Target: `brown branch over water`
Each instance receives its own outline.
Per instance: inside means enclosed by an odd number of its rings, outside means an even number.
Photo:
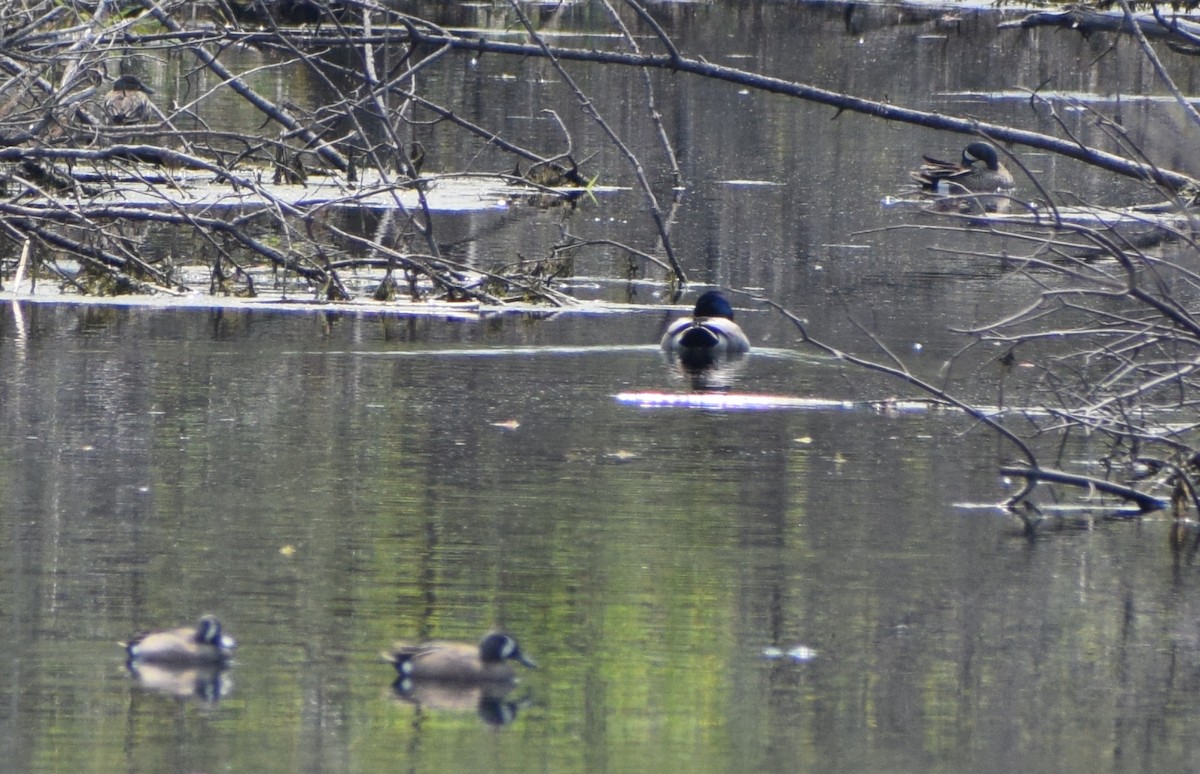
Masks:
[[[249,236],[237,222],[215,217],[200,217],[177,212],[156,211],[141,206],[110,204],[86,206],[71,209],[17,204],[0,201],[0,217],[25,219],[32,223],[62,222],[68,225],[85,226],[92,222],[104,220],[120,220],[150,222],[181,226],[201,227],[217,233],[224,233],[262,257],[313,282],[324,282],[328,278],[324,270],[305,264],[259,240]]]
[[[414,43],[525,57],[548,55],[563,61],[584,61],[602,64],[663,69],[696,75],[768,92],[794,97],[846,111],[968,135],[981,135],[1003,142],[1021,145],[1063,155],[1127,177],[1150,181],[1172,190],[1188,187],[1200,188],[1200,181],[1187,175],[1091,148],[1080,143],[1004,125],[908,108],[889,103],[866,99],[797,82],[785,80],[687,57],[578,49],[546,45],[544,52],[539,46],[443,34],[416,33]],[[392,40],[410,40],[408,34]]]
[[[1135,29],[1145,37],[1192,43],[1200,42],[1200,24],[1183,19],[1166,19],[1135,15],[1128,11],[1115,14],[1090,9],[1082,5],[1075,5],[1062,10],[1043,11],[1030,14],[1018,20],[1002,22],[998,25],[999,29],[1021,28],[1025,29],[1047,26],[1074,30],[1085,35],[1096,32],[1129,33]],[[1159,11],[1155,6],[1155,15]]]
[[[1058,154],[1131,178],[1149,181],[1168,189],[1200,188],[1200,181],[1185,174],[1089,147],[1079,142],[995,123],[919,110],[842,93],[803,83],[776,78],[680,55],[676,52],[665,54],[649,54],[505,42],[461,35],[446,31],[428,32],[411,26],[404,31],[390,30],[384,34],[365,37],[348,37],[340,40],[323,37],[312,39],[326,46],[397,45],[407,44],[449,48],[477,54],[489,53],[521,57],[549,57],[561,61],[578,61],[619,66],[660,69],[698,76],[758,90],[797,98],[844,111],[966,135],[984,136],[997,141],[1024,146]],[[273,39],[274,35],[230,32],[225,39],[250,43]],[[137,36],[124,36],[132,44],[137,44]]]
[[[232,73],[219,62],[217,58],[201,45],[189,45],[189,50],[209,69],[225,82],[250,104],[281,125],[294,132],[306,142],[316,148],[319,155],[329,164],[342,171],[347,168],[347,161],[341,153],[308,129],[303,127],[286,112],[260,95],[239,77]],[[179,26],[159,4],[148,0],[143,0],[144,4],[159,24],[173,32],[183,32],[183,28]]]
[[[677,282],[686,283],[687,277],[675,254],[665,218],[639,159],[605,119],[595,104],[582,90],[571,76],[550,51],[550,47],[536,31],[515,0],[510,0],[511,7],[543,53],[551,62],[562,79],[575,95],[583,110],[600,128],[627,161],[633,171],[652,218],[658,231],[661,245],[666,254]]]

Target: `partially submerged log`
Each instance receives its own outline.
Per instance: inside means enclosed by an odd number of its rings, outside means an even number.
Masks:
[[[1002,475],[1017,476],[1032,482],[1044,482],[1062,484],[1091,490],[1116,497],[1134,504],[1144,513],[1154,512],[1167,507],[1168,501],[1163,498],[1153,496],[1140,491],[1132,487],[1096,477],[1043,468],[1020,465],[1010,465],[999,468]]]
[[[1200,47],[1200,23],[1175,17],[1167,18],[1156,14],[1138,14],[1130,16],[1118,11],[1109,12],[1091,9],[1081,5],[1073,5],[1061,10],[1035,12],[1017,20],[1002,22],[997,26],[1002,29],[1043,27],[1048,26],[1073,30],[1085,35],[1102,32],[1113,33],[1131,33],[1134,25],[1148,38],[1159,39]]]

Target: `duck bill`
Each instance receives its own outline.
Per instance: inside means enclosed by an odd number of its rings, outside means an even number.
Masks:
[[[521,664],[529,668],[534,669],[538,668],[536,663],[532,660],[523,654],[519,654],[515,657]]]

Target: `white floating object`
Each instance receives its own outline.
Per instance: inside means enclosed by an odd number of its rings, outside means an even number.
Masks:
[[[797,645],[787,651],[787,656],[793,660],[799,662],[806,662],[814,660],[818,654],[816,650],[810,647],[803,645]]]
[[[643,407],[686,407],[733,410],[757,410],[787,408],[826,409],[850,409],[856,405],[851,402],[820,399],[758,394],[707,393],[626,392],[615,395],[618,402],[633,404]]]
[[[786,658],[798,663],[805,663],[814,660],[818,654],[817,650],[806,645],[798,644],[785,651],[781,648],[774,646],[768,646],[763,648],[761,654],[764,659],[771,660],[778,660]]]

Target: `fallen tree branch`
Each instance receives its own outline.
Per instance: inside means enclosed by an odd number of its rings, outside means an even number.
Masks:
[[[999,29],[1025,29],[1047,26],[1075,30],[1085,35],[1097,32],[1130,33],[1136,30],[1149,38],[1181,40],[1193,44],[1200,35],[1200,24],[1179,19],[1172,20],[1168,26],[1152,16],[1120,13],[1108,13],[1090,9],[1081,5],[1074,5],[1066,9],[1032,13],[1018,20],[1002,22],[998,25]]]
[[[1001,475],[1018,476],[1034,482],[1045,482],[1056,483],[1091,489],[1118,497],[1135,503],[1143,513],[1155,512],[1168,506],[1168,501],[1145,493],[1131,487],[1094,477],[1043,468],[1014,465],[1001,466],[1000,471]],[[1005,504],[1011,507],[1017,502],[1017,498],[1012,498]]]
[[[1080,142],[967,117],[956,117],[853,96],[803,83],[795,82],[673,54],[649,54],[536,45],[491,40],[443,31],[435,32],[420,31],[414,26],[402,31],[396,30],[367,38],[346,38],[339,45],[358,46],[368,43],[381,46],[405,44],[452,48],[477,54],[490,53],[520,57],[551,57],[560,61],[576,61],[644,68],[654,68],[686,73],[771,93],[775,93],[833,107],[840,112],[850,112],[967,135],[984,136],[999,142],[1021,145],[1065,156],[1131,178],[1152,182],[1172,191],[1183,189],[1200,190],[1200,181],[1186,174],[1088,147]],[[126,36],[131,45],[138,42],[137,36]],[[262,33],[242,35],[250,41]],[[324,45],[338,45],[337,41],[323,40]],[[239,36],[231,33],[227,39],[236,40]]]
[[[687,283],[687,277],[675,254],[666,221],[640,160],[601,114],[598,108],[550,51],[550,47],[536,31],[516,1],[509,0],[512,8],[529,34],[550,61],[567,86],[575,95],[584,113],[589,116],[628,162],[634,173],[652,219],[656,225],[661,245],[671,266],[675,281],[680,284]]]
[[[778,303],[768,298],[751,295],[755,300],[764,303],[777,311],[794,324],[800,333],[802,341],[836,359],[864,369],[884,374],[909,384],[921,391],[951,405],[987,426],[1012,443],[1028,461],[1031,466],[1036,466],[1036,457],[1027,443],[1009,429],[998,422],[992,415],[980,408],[964,402],[902,368],[885,365],[844,352],[832,346],[813,338],[808,332],[804,321]]]

